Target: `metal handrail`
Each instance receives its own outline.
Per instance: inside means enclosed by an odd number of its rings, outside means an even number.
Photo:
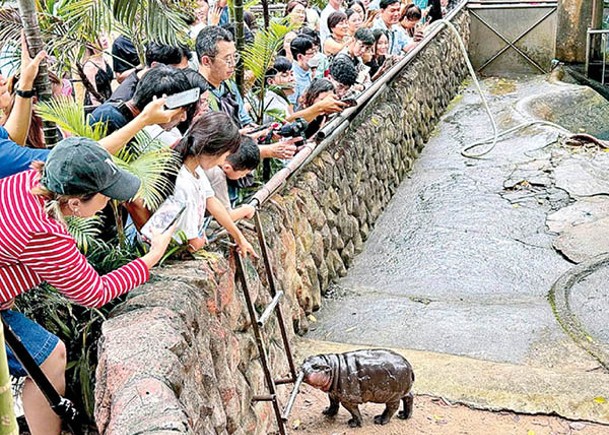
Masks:
[[[585,74],[587,78],[589,75],[589,69],[591,54],[591,35],[596,35],[600,34],[603,48],[603,54],[602,75],[601,82],[604,86],[605,82],[606,60],[607,37],[608,39],[609,29],[596,29],[588,28],[586,36],[586,51],[585,70]]]
[[[305,148],[298,153],[286,166],[272,177],[254,196],[249,203],[258,208],[271,197],[277,191],[284,186],[286,182],[303,168],[334,140],[338,136],[348,129],[351,121],[363,110],[376,99],[393,79],[409,64],[414,60],[418,53],[422,51],[447,25],[440,23],[430,28],[430,32],[423,41],[412,50],[408,54],[368,88],[357,99],[357,107],[345,110],[339,114],[321,129],[317,136],[319,142],[317,144],[308,142]],[[448,21],[453,20],[466,6],[469,0],[462,0],[444,19]]]

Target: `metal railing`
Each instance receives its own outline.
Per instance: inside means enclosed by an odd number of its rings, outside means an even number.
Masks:
[[[586,50],[585,73],[587,78],[589,75],[589,69],[592,56],[591,57],[592,47],[592,41],[593,35],[601,35],[602,68],[601,69],[601,84],[605,85],[605,76],[607,60],[607,43],[609,39],[609,29],[594,29],[588,28],[586,38]]]

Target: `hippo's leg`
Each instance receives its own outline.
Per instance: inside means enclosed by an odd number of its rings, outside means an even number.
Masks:
[[[328,417],[332,417],[336,416],[339,410],[339,401],[331,396],[329,394],[330,406],[325,409],[322,413]]]
[[[388,423],[391,419],[398,409],[400,404],[400,400],[395,400],[397,401],[387,403],[384,411],[382,415],[378,415],[374,417],[374,424],[384,425]]]
[[[352,417],[348,422],[349,427],[355,428],[356,427],[361,427],[362,425],[362,420],[361,415],[359,411],[358,405],[356,404],[341,402],[344,408],[351,413]]]
[[[398,413],[398,418],[403,419],[408,419],[412,416],[413,410],[413,403],[414,397],[412,392],[411,392],[402,398],[403,406],[403,410]]]

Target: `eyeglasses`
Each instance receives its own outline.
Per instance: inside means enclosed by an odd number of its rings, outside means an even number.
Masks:
[[[236,66],[241,58],[240,54],[236,52],[232,55],[228,57],[219,59],[220,60],[225,63],[226,66],[229,67]]]

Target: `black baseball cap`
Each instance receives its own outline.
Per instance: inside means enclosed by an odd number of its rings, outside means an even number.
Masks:
[[[49,190],[55,193],[65,195],[86,195],[100,193],[113,199],[123,201],[133,198],[139,189],[141,182],[137,177],[116,166],[110,154],[96,142],[90,139],[81,137],[70,137],[59,142],[50,153],[45,164],[41,183]]]

